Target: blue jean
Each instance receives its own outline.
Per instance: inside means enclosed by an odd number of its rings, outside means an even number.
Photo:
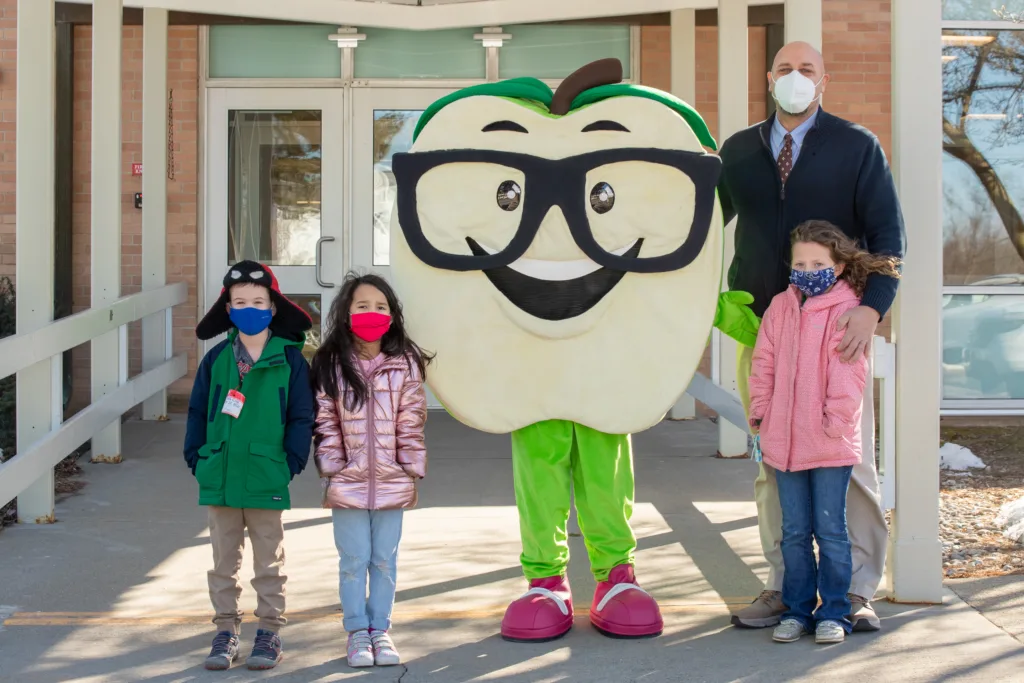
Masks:
[[[801,622],[807,630],[813,631],[817,621],[831,620],[839,623],[850,633],[852,626],[848,618],[851,608],[847,595],[852,577],[851,544],[847,528],[846,511],[847,492],[852,472],[852,466],[820,468],[796,472],[775,471],[782,514],[782,536],[781,549],[785,570],[783,580],[782,598],[788,609],[781,619],[792,618]],[[819,558],[816,564],[812,546],[812,534],[818,546]],[[821,606],[815,611],[820,593]]]
[[[395,601],[398,546],[401,538],[403,510],[375,510],[333,509],[332,513],[334,538],[339,555],[339,590],[343,613],[343,627],[349,632],[369,629],[387,631],[391,625],[391,615]],[[369,598],[367,598],[367,580],[369,576]]]

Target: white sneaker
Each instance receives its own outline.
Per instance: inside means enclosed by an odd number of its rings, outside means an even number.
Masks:
[[[347,646],[347,661],[349,666],[355,668],[370,667],[374,665],[374,653],[370,635],[367,630],[361,630],[349,634]]]
[[[816,644],[831,644],[844,642],[845,636],[845,630],[839,622],[831,620],[820,621],[816,626],[815,639]]]
[[[774,642],[787,643],[795,642],[808,632],[800,621],[792,618],[786,618],[775,629],[773,633],[773,638]]]
[[[393,666],[401,664],[401,659],[387,631],[373,631],[371,636],[374,662],[379,666]]]

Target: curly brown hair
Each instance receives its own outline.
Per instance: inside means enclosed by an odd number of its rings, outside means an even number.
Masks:
[[[847,281],[859,297],[863,295],[869,275],[876,274],[894,278],[900,278],[901,260],[894,256],[870,253],[862,249],[838,227],[828,221],[818,220],[809,220],[796,227],[791,234],[791,244],[804,243],[815,243],[828,248],[835,264],[845,266],[839,278]]]

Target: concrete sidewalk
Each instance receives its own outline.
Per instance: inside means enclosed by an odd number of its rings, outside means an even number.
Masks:
[[[769,631],[741,631],[728,626],[729,610],[747,602],[760,591],[766,568],[760,551],[751,488],[756,469],[750,461],[715,460],[715,427],[708,422],[667,423],[636,437],[638,568],[640,581],[660,600],[666,620],[665,635],[648,641],[611,641],[591,630],[584,612],[567,638],[543,645],[506,644],[496,634],[505,605],[525,589],[517,560],[520,549],[512,483],[508,437],[483,435],[463,428],[444,415],[431,414],[428,431],[430,465],[419,508],[407,514],[399,567],[399,589],[393,634],[407,664],[396,669],[353,671],[346,668],[337,591],[337,561],[328,514],[319,508],[319,486],[314,472],[306,472],[293,486],[294,509],[286,513],[289,625],[283,633],[286,659],[276,670],[260,674],[238,667],[227,673],[204,672],[201,665],[212,635],[205,573],[211,562],[205,511],[195,505],[196,490],[179,452],[184,422],[125,424],[126,461],[119,465],[85,465],[86,488],[59,503],[57,525],[6,529],[0,539],[0,681],[22,683],[153,681],[332,681],[364,679],[407,683],[481,681],[659,682],[664,681],[868,681],[1024,681],[1024,647],[1002,627],[993,624],[950,591],[943,607],[876,605],[885,625],[881,634],[856,634],[841,646],[817,647],[810,638],[788,647],[771,643]],[[574,537],[571,578],[578,607],[587,607],[594,587],[581,538]],[[996,610],[1021,589],[1011,586],[998,595],[977,589],[978,602]],[[243,608],[250,613],[254,606],[248,555],[244,571]],[[243,637],[246,652],[256,627],[247,621]]]

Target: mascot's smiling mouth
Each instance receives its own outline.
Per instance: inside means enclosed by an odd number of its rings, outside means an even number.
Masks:
[[[533,317],[550,321],[561,321],[581,315],[589,310],[614,288],[626,273],[599,266],[588,259],[564,262],[527,259],[520,259],[509,266],[487,269],[483,271],[495,288],[517,307]],[[614,253],[631,258],[637,258],[644,240],[638,239],[633,245]],[[466,240],[474,256],[484,256],[491,253],[467,236]]]

